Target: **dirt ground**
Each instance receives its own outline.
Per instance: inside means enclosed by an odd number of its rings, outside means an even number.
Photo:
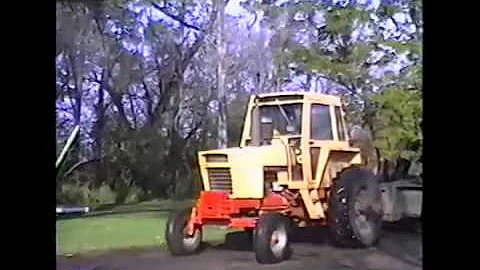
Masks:
[[[269,269],[288,270],[293,269],[354,270],[422,270],[422,238],[420,233],[395,227],[384,229],[382,238],[376,246],[368,249],[340,249],[328,243],[325,231],[319,231],[299,230],[295,232],[293,241],[294,254],[290,260],[274,265],[260,265],[256,263],[253,252],[245,234],[239,233],[233,233],[226,236],[225,244],[213,246],[208,244],[200,254],[186,257],[172,257],[169,253],[151,249],[140,252],[119,252],[107,254],[91,258],[69,258],[57,257],[57,270],[154,270],[162,269],[175,270],[193,269],[197,270],[244,269]]]

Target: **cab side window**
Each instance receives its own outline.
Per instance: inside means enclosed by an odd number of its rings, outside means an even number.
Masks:
[[[311,138],[315,140],[333,140],[333,136],[331,119],[330,110],[328,105],[318,104],[312,104],[311,109]]]
[[[339,106],[335,106],[335,112],[336,124],[338,132],[338,138],[340,141],[344,141],[346,140],[345,131],[344,121],[343,120],[340,108]]]

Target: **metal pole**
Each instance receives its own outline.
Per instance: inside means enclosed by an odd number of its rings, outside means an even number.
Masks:
[[[74,129],[66,143],[59,157],[57,158],[56,163],[56,169],[60,165],[64,158],[68,150],[78,134],[80,126],[78,124]]]

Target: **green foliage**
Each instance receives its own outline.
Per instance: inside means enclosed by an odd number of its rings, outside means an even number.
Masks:
[[[332,57],[318,54],[311,50],[305,49],[296,49],[292,55],[292,59],[297,59],[297,61],[302,63],[306,69],[312,72],[320,73],[329,76],[338,76],[353,77],[355,71],[349,63],[344,63],[336,60]]]
[[[422,90],[423,88],[423,65],[419,64],[416,65],[412,67],[410,67],[403,81],[402,82],[405,86],[411,89]]]
[[[361,43],[353,45],[351,51],[352,51],[350,55],[348,56],[347,61],[351,63],[362,63],[370,56],[373,49],[371,45],[367,43]]]
[[[408,122],[402,123],[404,127],[395,127],[397,118],[407,117],[400,114],[408,115],[414,112],[404,111],[398,111],[388,100],[405,100],[409,96],[401,96],[403,92],[391,94],[387,88],[386,96],[381,95],[377,98],[377,94],[383,92],[386,85],[394,85],[399,89],[422,91],[422,43],[417,39],[399,42],[396,38],[385,39],[382,31],[375,32],[367,39],[356,41],[352,38],[354,30],[367,23],[372,27],[379,27],[381,21],[385,22],[398,12],[407,12],[395,3],[382,3],[380,10],[370,11],[358,9],[353,6],[344,7],[330,7],[326,15],[326,34],[316,43],[306,46],[294,48],[290,60],[298,63],[308,73],[318,74],[343,87],[341,93],[346,101],[351,118],[354,123],[369,127],[374,122],[382,122],[381,118],[385,118],[387,122],[380,128],[379,136],[377,143],[383,150],[383,154],[389,158],[405,156],[410,158],[413,154],[409,152],[410,144],[415,144],[418,137],[407,132],[413,130]],[[370,72],[372,67],[385,67],[406,51],[408,59],[414,63],[407,67],[398,75],[386,75],[379,78],[372,76]],[[385,53],[375,61],[371,56],[381,51],[386,51],[378,44],[395,50],[396,54]],[[380,21],[376,22],[370,18],[371,12],[380,17]],[[377,115],[376,110],[380,105],[386,108]],[[404,150],[398,150],[398,145],[408,143]],[[386,136],[388,134],[397,134],[399,138]],[[367,97],[371,95],[375,97],[370,101]],[[374,85],[379,89],[374,92]]]
[[[126,8],[124,7],[128,4],[129,0],[106,0],[102,1],[104,6],[110,6],[116,8]]]
[[[137,203],[150,199],[149,196],[148,192],[145,191],[141,188],[134,186],[135,187],[130,187],[128,190],[128,192],[123,201],[124,204],[128,204]]]
[[[312,11],[312,10],[316,8],[314,3],[310,2],[298,2],[295,7],[295,9],[297,12],[308,13]]]
[[[89,191],[89,203],[100,204],[105,204],[112,203],[114,202],[116,198],[116,194],[115,193],[107,184],[103,183],[99,188],[95,188]]]
[[[391,88],[378,95],[372,95],[370,98],[375,105],[377,109],[375,116],[375,134],[376,132],[375,144],[379,149],[382,156],[387,160],[392,161],[401,158],[409,160],[417,160],[421,154],[418,150],[421,150],[422,140],[421,130],[422,112],[422,100],[421,93],[417,91],[411,91],[395,88]]]
[[[155,129],[149,127],[140,130],[130,131],[117,128],[107,133],[105,148],[106,156],[105,160],[106,164],[106,168],[109,172],[109,178],[116,181],[114,183],[121,193],[122,197],[126,198],[130,190],[130,183],[135,181],[139,188],[149,189],[150,188],[157,188],[161,189],[165,188],[167,184],[162,177],[162,171],[164,168],[162,165],[167,153],[158,150],[164,149],[168,146],[162,135],[157,133]]]
[[[57,203],[64,204],[87,204],[88,202],[88,188],[84,186],[82,186],[71,184],[63,184],[60,188],[60,193],[57,192]]]
[[[387,41],[383,41],[385,42],[380,42],[380,44],[390,47],[400,54],[408,51],[412,54],[417,55],[421,57],[423,51],[422,44],[419,44],[421,43],[415,41],[409,42]]]
[[[397,6],[389,5],[384,5],[380,12],[380,16],[381,15],[385,17],[391,17],[393,16],[398,12],[402,10]]]
[[[328,13],[326,20],[327,26],[327,30],[332,33],[339,34],[345,34],[350,32],[353,23],[350,17],[344,16],[346,17],[343,17],[340,11],[334,11],[336,12]]]
[[[333,34],[350,34],[354,27],[355,23],[364,23],[369,20],[369,16],[370,14],[366,11],[362,10],[352,7],[348,8],[344,8],[336,9],[326,14],[326,23],[327,31]]]
[[[115,192],[112,191],[108,185],[104,184],[97,188],[88,188],[88,186],[80,184],[73,184],[67,183],[61,185],[61,193],[57,195],[57,200],[59,204],[74,205],[106,204],[115,202],[116,195]]]

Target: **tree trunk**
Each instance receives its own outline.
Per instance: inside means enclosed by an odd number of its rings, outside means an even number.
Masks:
[[[382,172],[381,169],[382,165],[382,161],[380,151],[378,147],[374,147],[375,151],[376,159],[377,163],[376,161],[376,173],[379,174]]]
[[[128,130],[132,130],[132,129],[129,122],[127,117],[125,111],[122,101],[122,95],[117,92],[109,87],[105,87],[110,96],[113,103],[117,109],[118,110],[120,123]]]
[[[225,4],[224,0],[218,0],[217,19],[218,26],[217,31],[217,52],[218,56],[217,69],[217,92],[219,105],[218,122],[217,121],[218,127],[217,142],[218,148],[226,148],[228,144],[227,123],[227,110],[225,87],[224,57],[225,57],[224,30],[224,22]]]
[[[390,173],[390,162],[388,160],[384,160],[382,163],[382,172],[381,176],[383,180],[383,181],[388,182],[391,180]]]
[[[168,153],[169,153],[168,160],[167,158],[166,166],[169,170],[167,178],[168,186],[172,186],[174,191],[176,189],[177,181],[181,181],[177,177],[178,172],[182,167],[182,161],[181,154],[185,145],[182,139],[178,134],[173,126],[170,130],[170,141],[171,141]]]
[[[400,158],[400,159],[397,160],[397,162],[394,173],[393,174],[393,179],[396,180],[404,179],[408,177],[408,171],[411,164],[412,163],[408,160]]]
[[[134,105],[133,98],[134,94],[130,94],[129,92],[129,98],[130,108],[133,120],[133,128],[136,129],[137,127],[137,120],[135,108],[135,103]]]
[[[70,49],[66,52],[67,56],[67,60],[69,67],[69,73],[70,73],[74,83],[74,89],[68,91],[69,93],[69,99],[72,106],[74,121],[74,126],[80,125],[81,119],[82,95],[82,68],[84,58],[82,53],[80,53],[78,58],[74,57],[75,52]],[[78,162],[80,159],[79,142],[80,144],[81,139],[79,139],[74,142],[70,155],[74,162]],[[81,131],[79,131],[78,138],[81,138]]]
[[[95,152],[95,158],[99,160],[95,165],[96,177],[95,183],[98,185],[102,182],[106,180],[106,177],[102,154],[103,132],[105,124],[105,114],[104,93],[103,84],[107,83],[108,77],[106,69],[105,68],[102,74],[102,79],[101,84],[99,88],[98,95],[98,101],[95,107],[96,115],[96,119],[95,124],[93,130],[94,131],[95,145],[94,154]]]
[[[305,90],[304,88],[303,90],[308,92],[312,92],[312,76],[311,74],[307,74],[306,77],[306,83],[304,85]]]
[[[96,184],[106,180],[105,177],[102,155],[102,149],[104,122],[105,109],[104,104],[104,96],[103,89],[99,89],[99,96],[98,94],[99,100],[97,106],[96,113],[97,117],[94,129],[95,137],[95,157],[100,161],[95,164],[96,176]]]
[[[151,127],[153,127],[154,122],[153,101],[146,83],[147,82],[143,81],[143,87],[145,92],[144,97],[145,110],[145,114],[147,119],[147,124]],[[161,92],[161,89],[159,89],[159,92]]]

